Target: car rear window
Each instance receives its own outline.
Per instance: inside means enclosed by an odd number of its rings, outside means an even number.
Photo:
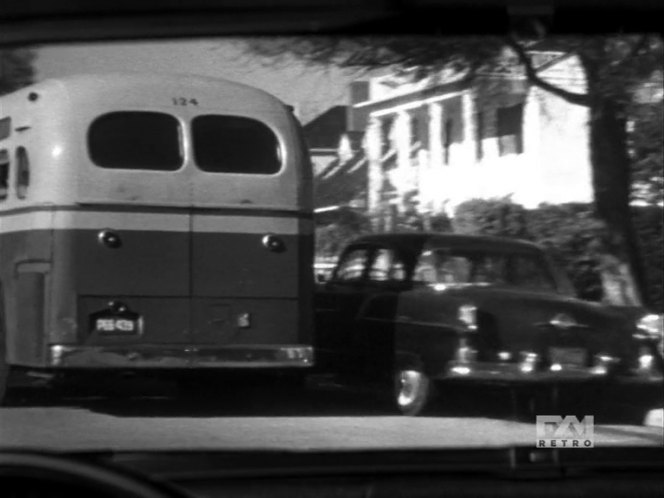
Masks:
[[[195,161],[199,168],[206,172],[223,173],[256,174],[268,175],[277,173],[281,168],[281,157],[278,138],[269,127],[257,120],[238,116],[206,115],[194,118],[192,125],[193,140]]]
[[[155,112],[122,111],[105,114],[96,119],[90,127],[88,135],[89,154],[94,163],[104,168],[171,171],[179,169],[183,163],[180,126],[178,120],[172,115]]]

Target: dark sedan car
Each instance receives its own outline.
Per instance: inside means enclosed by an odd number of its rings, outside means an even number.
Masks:
[[[344,249],[329,280],[319,287],[316,300],[317,326],[317,352],[319,364],[345,377],[390,381],[394,387],[394,400],[403,414],[419,414],[433,396],[436,386],[446,382],[494,382],[514,385],[606,381],[621,377],[631,381],[657,384],[662,382],[662,317],[640,309],[621,309],[578,299],[566,277],[537,245],[517,240],[486,237],[418,233],[373,235],[358,239]]]

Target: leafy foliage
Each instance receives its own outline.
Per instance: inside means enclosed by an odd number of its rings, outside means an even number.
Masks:
[[[371,232],[371,226],[370,219],[361,213],[350,209],[341,209],[334,214],[334,218],[329,222],[316,228],[316,244],[315,251],[318,258],[330,258],[338,255],[346,244],[351,240],[357,237]]]
[[[582,204],[544,205],[528,212],[528,232],[529,238],[545,247],[559,266],[565,269],[580,297],[597,301],[601,300],[603,293],[600,271],[601,254],[607,243],[608,231],[605,223],[595,217],[590,206]]]
[[[13,50],[0,50],[0,95],[9,93],[33,82],[34,75],[34,70],[33,63],[36,56],[32,50],[26,49],[17,49]]]
[[[476,234],[511,237],[527,238],[526,211],[521,205],[514,203],[508,198],[499,199],[475,199],[464,202],[457,206],[452,223],[455,232],[465,234]]]
[[[656,205],[664,202],[664,156],[663,152],[664,146],[664,125],[663,104],[660,102],[656,104],[633,106],[631,114],[633,126],[629,136],[632,167],[632,199],[651,205]]]
[[[633,219],[638,235],[638,241],[643,260],[646,280],[646,288],[650,301],[659,312],[664,312],[664,211],[661,206],[633,207]]]
[[[292,55],[313,64],[334,64],[340,67],[353,68],[374,69],[388,67],[394,70],[418,67],[421,78],[440,68],[449,67],[460,72],[477,70],[481,67],[492,63],[501,55],[504,45],[499,38],[477,37],[454,38],[425,36],[359,36],[349,37],[307,36],[305,37],[257,38],[245,40],[247,50],[269,58],[277,62],[282,58]]]
[[[560,266],[565,269],[580,297],[592,300],[601,300],[603,292],[600,274],[600,263],[603,252],[611,243],[610,234],[604,222],[596,217],[591,206],[583,204],[540,205],[537,209],[527,210],[508,199],[468,200],[457,207],[453,223],[456,232],[470,234],[494,235],[521,238],[533,241],[545,247]],[[646,268],[648,298],[657,310],[664,310],[664,287],[662,279],[664,272],[664,250],[662,208],[654,206],[632,208],[632,217],[638,236],[638,241]]]

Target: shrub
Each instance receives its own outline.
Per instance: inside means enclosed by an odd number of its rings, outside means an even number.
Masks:
[[[335,213],[334,217],[331,221],[324,225],[316,227],[315,238],[315,253],[318,258],[330,258],[338,255],[348,242],[355,238],[371,231],[370,221],[364,214],[348,209],[344,209]]]
[[[644,273],[646,289],[651,305],[660,312],[664,312],[664,213],[662,207],[654,206],[633,207],[633,215],[634,225],[638,235],[638,241]]]
[[[456,208],[454,217],[452,221],[452,225],[455,232],[465,234],[476,234],[522,238],[528,238],[526,215],[526,210],[520,205],[513,202],[508,198],[499,199],[475,199],[463,202]]]
[[[605,224],[601,221],[594,217],[591,207],[584,204],[543,205],[528,212],[528,230],[530,238],[546,248],[558,264],[565,269],[580,297],[593,300],[600,300],[602,296],[602,285],[599,273],[599,258],[598,248],[602,246],[607,234]]]
[[[546,248],[560,266],[566,270],[579,295],[585,299],[600,300],[602,296],[602,286],[599,274],[599,248],[606,245],[607,233],[604,223],[593,215],[592,205],[577,203],[554,205],[541,204],[537,209],[528,210],[506,198],[483,200],[477,199],[464,202],[457,207],[453,221],[454,231],[459,233],[492,235],[527,239],[538,243]],[[664,310],[663,259],[664,249],[662,207],[634,207],[634,222],[641,256],[645,270],[647,300],[655,310]]]

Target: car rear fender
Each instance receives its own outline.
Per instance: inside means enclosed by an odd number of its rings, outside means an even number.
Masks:
[[[429,373],[426,368],[424,360],[418,355],[411,352],[401,351],[395,351],[395,364],[396,370],[405,370],[410,369]]]

